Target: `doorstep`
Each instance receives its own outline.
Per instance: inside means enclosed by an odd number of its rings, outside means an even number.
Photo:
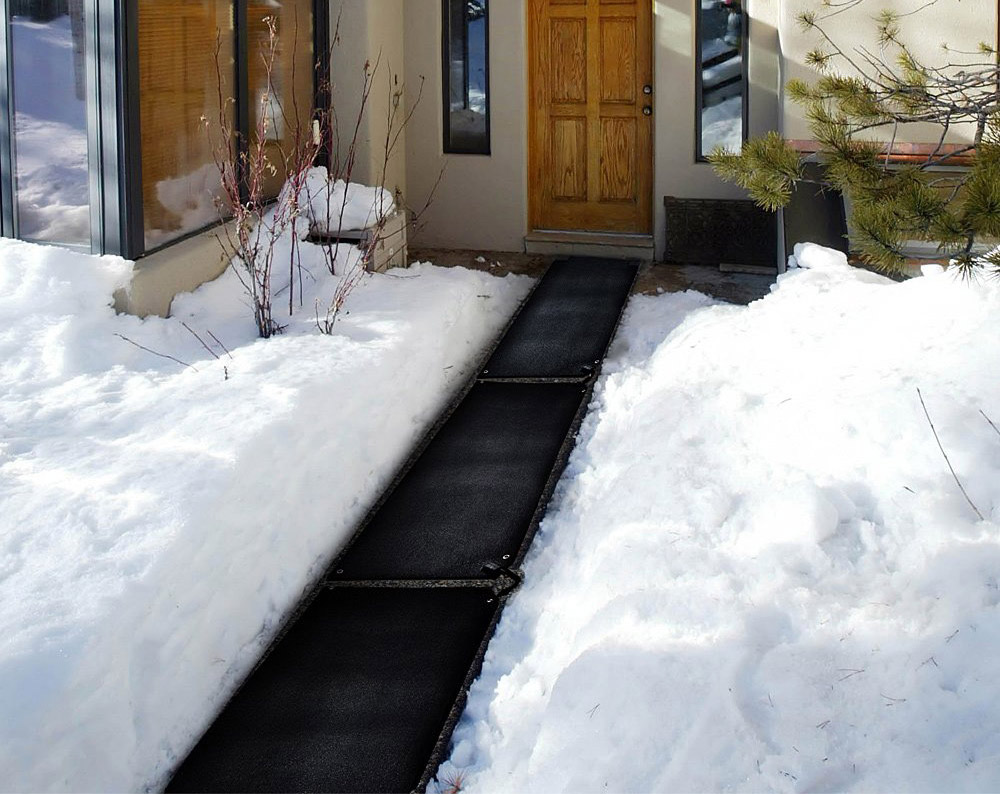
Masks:
[[[560,256],[583,256],[638,260],[642,262],[654,262],[654,239],[652,235],[623,234],[600,232],[584,232],[546,231],[542,230],[529,232],[524,239],[526,253]]]

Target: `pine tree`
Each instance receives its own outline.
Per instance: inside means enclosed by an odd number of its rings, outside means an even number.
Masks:
[[[854,240],[864,260],[886,271],[899,271],[910,258],[948,258],[967,271],[984,266],[1000,274],[1000,144],[1000,58],[995,48],[983,42],[977,52],[962,52],[943,47],[945,63],[933,66],[919,60],[901,37],[901,15],[884,10],[875,20],[881,48],[877,55],[864,49],[847,52],[825,33],[822,20],[862,1],[850,0],[838,4],[827,1],[825,15],[805,11],[797,19],[805,30],[814,32],[823,44],[809,53],[807,61],[821,73],[813,85],[795,79],[786,85],[787,94],[804,108],[809,127],[817,143],[825,182],[850,199]],[[747,141],[739,155],[718,148],[708,157],[721,177],[742,186],[759,205],[773,212],[788,203],[795,185],[804,180],[801,154],[775,132]],[[931,153],[907,165],[894,165],[890,157],[898,137],[910,123],[931,123],[940,128],[940,139]],[[960,125],[972,125],[973,142],[959,147],[945,145],[948,133]],[[937,257],[903,253],[907,240],[927,241],[938,245]],[[973,250],[981,242],[995,249],[984,255]],[[955,170],[933,170],[958,163],[969,165]],[[887,140],[871,140],[873,129]]]

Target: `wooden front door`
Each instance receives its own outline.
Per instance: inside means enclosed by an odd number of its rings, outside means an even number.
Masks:
[[[651,233],[652,201],[652,0],[528,0],[529,114],[529,204],[532,229],[596,231],[647,234]]]

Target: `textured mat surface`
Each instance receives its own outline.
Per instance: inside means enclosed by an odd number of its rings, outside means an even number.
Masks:
[[[540,384],[479,382],[471,390],[347,552],[331,569],[330,579],[462,579],[483,577],[482,565],[489,561],[505,567],[513,562],[525,536],[563,444],[586,392],[580,384]]]
[[[416,786],[497,609],[489,591],[483,588],[439,589],[343,588],[323,591],[237,694],[173,777],[168,792],[256,791],[407,792]]]
[[[484,368],[483,378],[562,378],[583,377],[592,372],[605,353],[638,270],[636,262],[604,259],[572,258],[553,263]]]

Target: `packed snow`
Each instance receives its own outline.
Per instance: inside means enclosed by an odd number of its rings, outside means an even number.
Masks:
[[[381,220],[393,214],[396,209],[392,194],[382,187],[373,187],[332,177],[323,166],[308,169],[298,200],[313,231],[338,233],[342,231],[364,230],[376,225]]]
[[[172,319],[115,316],[111,294],[128,283],[132,263],[6,240],[0,242],[0,722],[0,791],[138,791],[158,788],[252,665],[280,623],[350,533],[430,422],[465,379],[531,285],[527,278],[421,265],[369,276],[350,295],[331,336],[319,334],[314,321],[359,256],[356,248],[338,247],[338,276],[329,276],[315,247],[303,243],[303,308],[287,318],[287,284],[276,283],[275,318],[287,326],[283,335],[258,341],[250,311],[233,272],[174,302]]]
[[[489,792],[678,791],[995,791],[1000,789],[1000,613],[1000,434],[986,419],[1000,426],[1000,285],[996,280],[972,283],[939,271],[901,283],[848,266],[841,254],[814,246],[798,246],[794,263],[769,296],[746,307],[722,305],[694,292],[632,299],[563,479],[525,564],[526,582],[508,603],[436,784],[441,791]],[[934,437],[935,429],[969,501],[963,496]]]

